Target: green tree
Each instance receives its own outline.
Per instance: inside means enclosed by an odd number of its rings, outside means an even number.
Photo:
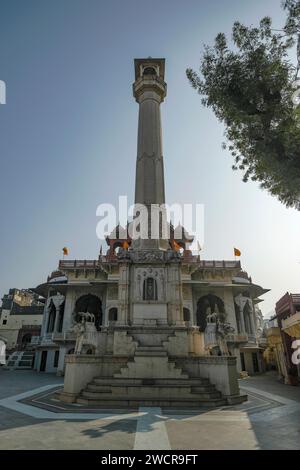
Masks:
[[[272,20],[268,17],[263,18],[258,27],[247,27],[239,22],[234,23],[232,31],[233,46],[230,50],[224,33],[218,34],[212,47],[205,46],[201,59],[199,74],[191,69],[187,69],[186,73],[191,84],[201,95],[203,105],[212,109],[216,116],[225,126],[225,135],[228,147],[234,159],[233,169],[244,170],[243,181],[253,180],[259,182],[261,187],[267,190],[288,207],[294,207],[300,210],[300,107],[296,97],[299,90],[296,80],[299,71],[300,55],[300,0],[285,0],[282,7],[287,11],[287,20],[282,30],[272,30]],[[293,51],[297,43],[297,65],[293,64],[289,56]]]

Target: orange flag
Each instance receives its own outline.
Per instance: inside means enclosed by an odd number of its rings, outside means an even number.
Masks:
[[[65,247],[61,250],[63,251],[63,255],[66,256],[69,254],[69,251],[67,247]]]
[[[241,255],[241,251],[239,249],[235,248],[234,249],[234,256],[240,257]]]
[[[174,251],[179,251],[182,247],[174,240],[173,241],[173,248],[176,250]]]

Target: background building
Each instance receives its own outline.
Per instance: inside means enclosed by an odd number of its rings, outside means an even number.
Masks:
[[[7,352],[10,353],[16,350],[25,350],[31,342],[32,337],[40,336],[43,315],[44,303],[43,299],[37,294],[27,289],[18,289],[14,288],[9,290],[9,293],[4,295],[2,299],[2,305],[0,309],[0,336],[5,339],[7,347]]]
[[[276,316],[283,346],[284,362],[285,363],[284,378],[286,383],[294,384],[297,383],[300,376],[300,370],[299,365],[293,364],[292,357],[295,351],[292,347],[293,342],[296,340],[300,340],[300,294],[292,294],[287,292],[276,304]]]

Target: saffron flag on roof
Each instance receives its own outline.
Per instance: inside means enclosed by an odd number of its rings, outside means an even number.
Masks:
[[[241,255],[241,251],[239,249],[235,248],[234,249],[234,256],[240,257]]]

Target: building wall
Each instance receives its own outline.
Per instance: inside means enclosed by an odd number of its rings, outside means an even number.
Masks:
[[[249,350],[245,348],[241,348],[240,351],[244,356],[245,368],[244,370],[248,372],[249,375],[255,375],[263,372],[263,369],[262,356],[259,349],[258,348],[254,348],[250,350]],[[253,359],[253,355],[255,355],[256,359],[256,363],[257,369],[254,365]]]
[[[36,355],[34,367],[38,372],[52,373],[56,373],[57,371],[57,365],[55,365],[55,355],[56,351],[60,351],[60,347],[57,347],[53,349],[48,348],[40,349],[40,350],[36,352]],[[44,371],[41,371],[41,363],[43,355],[43,351],[47,352],[47,357]]]
[[[24,314],[16,315],[12,314],[8,311],[3,311],[1,316],[0,323],[0,335],[7,339],[7,349],[9,350],[15,348],[17,345],[17,341],[20,329],[25,325],[29,325],[40,326],[42,322],[43,315],[28,315]]]
[[[55,342],[50,338],[57,333],[57,322],[53,332],[48,332],[49,309],[48,307],[52,298],[61,295],[52,290],[50,292],[45,305],[43,323],[41,333],[41,342],[38,348],[35,364],[35,369],[40,372],[42,359],[43,357],[42,352],[47,350],[47,360],[45,370],[46,373],[50,373],[57,372],[59,376],[64,374],[64,363],[65,355],[69,353],[70,350],[74,350],[75,341],[57,341]],[[76,303],[79,298],[85,295],[90,294],[97,296],[102,301],[102,323],[105,325],[106,321],[105,288],[101,287],[95,287],[87,285],[79,288],[78,287],[68,286],[67,291],[64,297],[64,308],[63,325],[61,334],[63,334],[70,331],[74,323],[73,314],[75,310]],[[56,350],[59,350],[59,359],[57,368],[54,365],[54,356]],[[115,300],[111,305],[116,306]]]

